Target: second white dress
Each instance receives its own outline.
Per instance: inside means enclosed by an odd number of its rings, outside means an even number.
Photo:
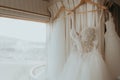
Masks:
[[[110,13],[109,15],[109,19],[106,23],[107,33],[106,31],[105,38],[105,52],[106,56],[105,54],[106,62],[111,72],[113,77],[114,77],[114,80],[118,79],[116,78],[120,76],[120,39],[115,30],[115,25],[113,21],[113,19]]]

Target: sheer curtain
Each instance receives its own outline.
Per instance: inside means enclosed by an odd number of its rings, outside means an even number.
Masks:
[[[56,80],[57,75],[59,75],[60,71],[61,71],[64,64],[66,55],[65,54],[65,19],[61,16],[64,16],[64,12],[62,13],[61,13],[59,17],[54,21],[50,23],[50,31],[48,49],[48,80]],[[50,16],[54,16],[58,11],[62,5],[62,3],[60,2],[55,3],[57,4],[52,5],[49,9],[52,15]]]

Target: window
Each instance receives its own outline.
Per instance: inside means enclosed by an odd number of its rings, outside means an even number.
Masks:
[[[43,63],[47,61],[45,61],[46,59],[46,55],[47,57],[45,50],[46,52],[45,48],[46,40],[46,24],[44,23],[28,21],[15,19],[0,17],[0,62],[8,62],[19,63],[17,62],[24,63],[24,62],[31,63],[38,63],[36,62],[41,63],[39,62]]]

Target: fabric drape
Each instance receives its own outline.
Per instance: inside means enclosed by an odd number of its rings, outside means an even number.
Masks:
[[[57,18],[53,23],[52,21],[50,28],[51,26],[50,32],[51,32],[49,36],[50,36],[49,40],[48,49],[48,80],[56,80],[56,77],[60,74],[60,70],[61,71],[65,61],[65,22],[64,18],[61,17]],[[58,6],[61,6],[61,2],[60,4],[59,2],[55,4],[49,8],[52,15],[52,16],[56,16],[55,15],[59,9],[60,7]],[[64,12],[59,15],[61,16],[65,15],[64,14]]]
[[[120,6],[120,0],[109,0],[109,1],[114,3]]]

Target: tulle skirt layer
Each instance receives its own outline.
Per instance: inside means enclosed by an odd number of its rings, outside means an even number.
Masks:
[[[106,34],[105,36],[105,40],[106,46],[105,47],[105,51],[106,57],[105,55],[106,61],[106,62],[110,71],[111,71],[112,75],[114,78],[115,79],[117,79],[118,76],[120,76],[120,39],[117,34],[116,34],[112,36],[110,34]]]
[[[101,55],[100,56],[100,52],[99,54],[97,50],[93,50],[91,53],[85,54],[84,58],[83,59],[83,64],[81,65],[82,67],[82,71],[80,72],[80,76],[78,80],[113,80],[111,77],[107,67]]]
[[[82,63],[82,59],[80,55],[76,52],[72,52],[68,58],[65,64],[62,72],[61,73],[61,74],[58,78],[58,80],[77,80],[77,76],[78,77],[80,73],[79,73],[81,70],[82,65],[81,67]]]
[[[101,56],[97,51],[98,50],[95,50],[90,53],[87,53],[82,55],[78,55],[78,53],[71,53],[67,61],[61,74],[58,79],[59,80],[112,80],[110,77],[109,73],[103,60]]]

